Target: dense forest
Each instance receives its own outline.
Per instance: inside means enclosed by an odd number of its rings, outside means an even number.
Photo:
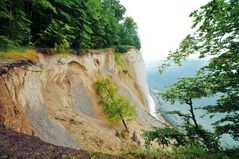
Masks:
[[[140,50],[141,45],[137,31],[137,26],[131,17],[126,17],[125,14],[126,10],[124,6],[120,4],[119,0],[39,0],[0,0],[0,49],[5,50],[9,48],[28,46],[50,48],[65,49],[70,48],[79,50],[92,48],[90,49],[107,48],[115,48],[122,52],[126,51],[128,48],[133,46]]]

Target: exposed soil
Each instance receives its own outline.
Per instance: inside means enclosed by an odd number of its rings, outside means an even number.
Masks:
[[[11,61],[5,60],[5,63],[0,61],[0,75],[8,73],[9,71],[15,69],[13,68],[17,68],[25,66],[33,65],[33,62],[29,60],[25,60]]]
[[[76,150],[68,148],[53,145],[42,141],[38,138],[15,132],[0,125],[0,159],[39,159],[48,158],[52,159],[65,158],[72,158],[89,159],[90,157],[89,153],[83,150]]]

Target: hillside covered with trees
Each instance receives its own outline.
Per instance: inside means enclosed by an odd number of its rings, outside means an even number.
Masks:
[[[116,50],[123,52],[131,46],[135,46],[139,50],[141,46],[137,31],[137,26],[131,17],[126,17],[125,14],[126,10],[124,6],[120,4],[119,0],[38,0],[0,0],[0,49],[5,50],[10,48],[30,46],[37,47],[64,49],[70,48],[80,50],[85,49],[112,48],[116,48]]]

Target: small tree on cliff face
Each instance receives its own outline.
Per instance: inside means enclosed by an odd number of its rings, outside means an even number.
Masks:
[[[96,92],[100,97],[100,103],[102,106],[104,111],[108,117],[110,121],[115,122],[117,122],[121,120],[126,130],[129,132],[126,121],[130,121],[135,115],[136,114],[135,109],[126,97],[121,96],[118,91],[116,87],[112,81],[108,78],[103,78],[99,80],[95,83]]]

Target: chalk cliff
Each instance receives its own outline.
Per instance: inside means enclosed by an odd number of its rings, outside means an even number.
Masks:
[[[99,104],[99,100],[94,88],[94,82],[101,77],[107,76],[111,78],[117,86],[121,94],[128,97],[135,107],[137,111],[137,116],[135,120],[128,125],[131,132],[136,131],[139,135],[142,129],[146,129],[159,124],[149,113],[149,100],[145,69],[145,65],[141,54],[133,49],[126,53],[121,55],[122,60],[127,67],[129,73],[124,73],[120,66],[115,61],[114,54],[111,50],[101,51],[91,51],[84,55],[78,55],[70,54],[62,59],[59,55],[49,55],[38,53],[39,60],[35,63],[26,62],[25,64],[6,64],[0,67],[0,124],[19,132],[39,137],[42,140],[54,144],[79,149],[84,149],[98,151],[105,150],[114,151],[123,147],[128,142],[118,138],[115,134],[116,130],[120,131],[124,129],[121,123],[115,124],[109,123]]]

